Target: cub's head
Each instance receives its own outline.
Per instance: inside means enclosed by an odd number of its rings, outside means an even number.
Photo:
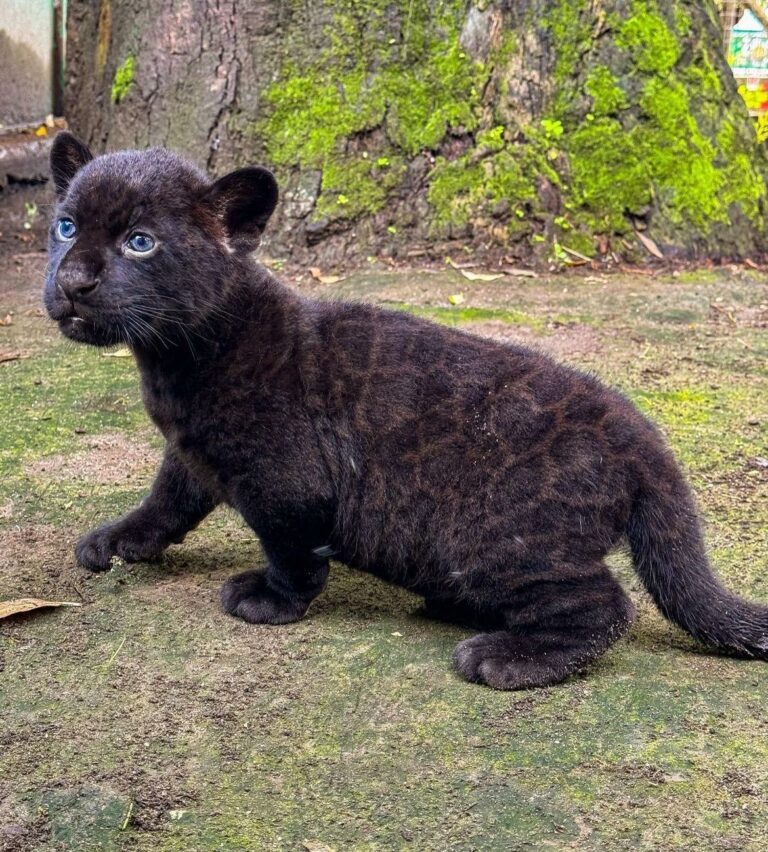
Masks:
[[[51,152],[51,170],[58,200],[49,235],[49,259],[43,299],[48,313],[68,338],[102,347],[124,342],[135,348],[161,348],[175,345],[222,316],[221,300],[243,257],[255,248],[277,201],[277,185],[271,172],[259,167],[239,169],[213,183],[193,165],[167,150],[123,151],[94,158],[89,149],[68,132],[56,135]]]

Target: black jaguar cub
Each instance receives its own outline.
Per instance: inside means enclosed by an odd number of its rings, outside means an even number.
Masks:
[[[51,231],[44,304],[66,337],[98,346],[128,344],[139,363],[145,407],[167,440],[164,460],[148,498],[131,513],[86,535],[75,548],[78,561],[92,570],[107,570],[114,554],[128,561],[156,559],[223,501],[236,509],[259,536],[269,561],[267,570],[242,573],[225,584],[221,597],[225,610],[250,622],[277,624],[299,620],[326,583],[331,557],[424,595],[429,614],[476,625],[482,632],[459,643],[454,660],[463,677],[504,690],[554,684],[593,661],[629,628],[634,608],[602,560],[626,535],[637,571],[664,615],[704,642],[738,654],[768,659],[768,608],[742,600],[724,589],[708,565],[694,502],[681,472],[658,432],[623,396],[588,376],[523,347],[502,345],[368,305],[308,300],[285,287],[249,257],[277,203],[277,186],[270,172],[247,167],[211,183],[195,166],[164,150],[116,152],[96,158],[69,133],[57,135],[51,165],[59,201]]]

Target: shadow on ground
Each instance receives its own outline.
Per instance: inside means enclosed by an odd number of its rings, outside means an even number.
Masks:
[[[121,566],[95,577],[74,566],[71,546],[83,530],[130,507],[148,486],[160,446],[141,409],[132,361],[74,347],[58,339],[37,308],[43,263],[35,214],[19,202],[3,218],[0,318],[11,317],[0,333],[0,599],[34,595],[79,601],[83,607],[0,621],[0,848],[7,850],[280,850],[765,849],[768,819],[768,665],[708,655],[657,616],[620,555],[613,562],[640,610],[633,632],[585,675],[551,689],[504,695],[459,681],[449,665],[453,647],[468,631],[421,618],[419,599],[339,566],[305,622],[280,628],[255,628],[224,616],[216,604],[222,579],[261,561],[261,551],[236,517],[220,510],[159,565]],[[768,285],[756,272],[727,270],[654,277],[562,277],[469,282],[451,270],[356,275],[325,289],[326,296],[371,299],[503,340],[522,340],[598,373],[621,387],[662,424],[690,473],[706,517],[712,556],[730,587],[768,601]],[[461,291],[465,302],[453,308],[446,297]]]

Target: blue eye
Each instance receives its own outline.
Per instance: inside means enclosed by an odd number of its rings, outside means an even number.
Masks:
[[[150,252],[154,249],[156,244],[154,239],[146,233],[138,232],[134,232],[127,241],[127,247],[133,252],[137,254],[146,254]]]
[[[57,221],[55,230],[56,236],[60,241],[69,241],[73,239],[77,231],[77,227],[72,219],[64,217]]]

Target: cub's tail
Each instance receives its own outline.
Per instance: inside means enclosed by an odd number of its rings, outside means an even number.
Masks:
[[[706,555],[700,523],[692,495],[677,464],[668,457],[652,483],[647,481],[634,505],[627,530],[636,570],[662,613],[697,639],[735,654],[768,660],[768,607],[746,601],[727,590],[712,571]]]

